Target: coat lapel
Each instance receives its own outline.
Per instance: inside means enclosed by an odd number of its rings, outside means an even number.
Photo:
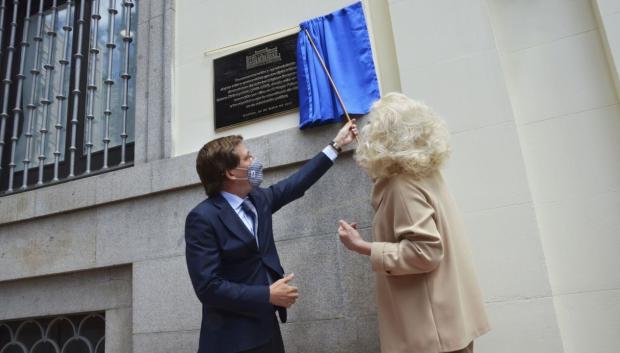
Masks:
[[[225,199],[220,195],[213,198],[213,201],[220,209],[218,216],[228,230],[252,249],[257,250],[256,240],[235,211]]]

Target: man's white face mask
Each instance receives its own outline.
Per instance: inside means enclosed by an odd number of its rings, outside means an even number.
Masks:
[[[249,184],[253,187],[258,187],[262,183],[263,179],[263,166],[261,162],[256,159],[255,158],[247,168],[236,168],[234,169],[245,170],[247,171],[247,178],[239,178],[239,180],[248,180]]]

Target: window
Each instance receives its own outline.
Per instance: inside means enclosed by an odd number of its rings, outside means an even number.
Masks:
[[[105,353],[105,318],[104,313],[92,313],[90,314],[60,316],[56,317],[9,321],[0,322],[0,352],[9,353]]]
[[[5,194],[130,165],[133,160],[136,53],[135,38],[137,19],[135,1],[119,0],[0,0],[0,166],[0,193]]]

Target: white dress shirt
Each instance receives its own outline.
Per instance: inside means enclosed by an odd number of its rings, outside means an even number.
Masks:
[[[222,196],[223,196],[237,214],[249,231],[253,234],[255,234],[253,230],[254,226],[252,216],[247,214],[243,209],[242,206],[244,199],[234,194],[225,191],[221,191]],[[256,222],[258,225],[258,220]]]
[[[325,155],[333,161],[338,157],[338,153],[334,148],[330,146],[326,146],[322,151]]]

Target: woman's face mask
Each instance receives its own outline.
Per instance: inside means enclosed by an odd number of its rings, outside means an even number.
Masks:
[[[237,178],[240,180],[248,180],[249,184],[254,187],[258,187],[262,183],[263,179],[263,166],[261,162],[256,159],[255,158],[247,168],[236,168],[234,169],[245,170],[247,171],[247,178]]]

